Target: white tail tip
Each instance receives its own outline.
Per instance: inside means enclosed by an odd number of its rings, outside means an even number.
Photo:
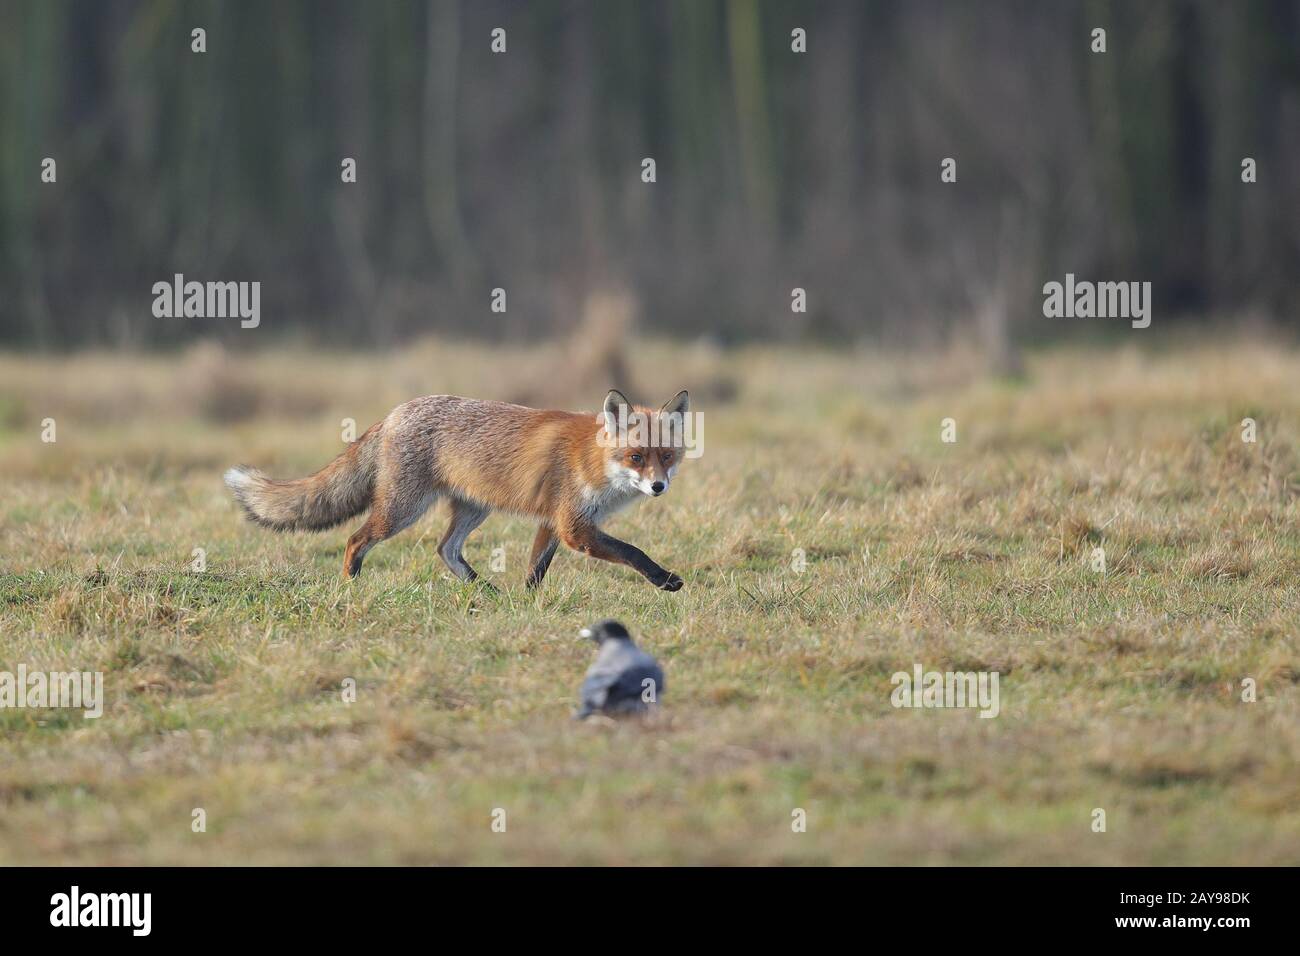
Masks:
[[[226,485],[235,491],[242,490],[252,483],[252,479],[249,473],[242,468],[234,467],[227,470],[224,474],[223,478]]]

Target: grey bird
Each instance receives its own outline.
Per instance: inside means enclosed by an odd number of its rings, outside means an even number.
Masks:
[[[587,673],[580,692],[581,708],[575,717],[583,719],[596,712],[607,714],[628,714],[645,712],[657,703],[665,688],[663,672],[655,658],[637,648],[625,627],[617,621],[606,620],[580,631],[580,637],[596,642],[599,648],[595,661]]]

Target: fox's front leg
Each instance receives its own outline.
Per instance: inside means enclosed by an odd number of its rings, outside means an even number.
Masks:
[[[548,569],[559,542],[559,538],[549,526],[543,524],[538,528],[530,560],[530,570],[525,585],[530,589],[539,586]]]
[[[666,591],[674,592],[682,588],[683,582],[678,575],[661,567],[638,548],[607,534],[588,522],[578,522],[562,530],[561,534],[565,544],[576,551],[603,560],[627,565],[640,573],[655,586]]]

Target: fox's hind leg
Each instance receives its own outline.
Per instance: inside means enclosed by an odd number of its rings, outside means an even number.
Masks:
[[[353,578],[359,574],[366,553],[378,542],[389,536],[382,522],[376,520],[378,515],[372,513],[361,527],[349,538],[344,557],[344,577]]]
[[[451,502],[452,512],[452,521],[439,546],[439,553],[452,572],[462,581],[471,582],[478,578],[478,574],[463,557],[462,550],[465,540],[490,514],[490,509],[463,499],[452,498]]]
[[[377,488],[371,512],[366,521],[349,539],[344,555],[344,575],[351,579],[359,574],[365,556],[374,545],[395,535],[419,519],[436,497],[431,488],[406,489],[404,494],[385,491],[382,484]]]

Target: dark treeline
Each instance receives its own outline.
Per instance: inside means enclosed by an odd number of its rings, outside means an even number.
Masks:
[[[1025,2],[717,0],[378,0],[212,0],[0,0],[0,342],[49,348],[164,344],[215,331],[218,322],[154,318],[151,285],[181,272],[189,279],[261,281],[263,330],[324,341],[387,344],[430,331],[521,336],[569,330],[590,295],[612,287],[633,293],[643,330],[728,336],[936,338],[964,325],[1005,337],[1043,331],[1041,284],[1065,276],[1153,282],[1157,323],[1250,312],[1287,320],[1300,304],[1300,16],[1298,0]],[[791,313],[791,288],[807,289],[807,313]],[[507,289],[507,313],[489,311],[492,288]],[[357,183],[340,182],[342,158],[356,158]],[[957,183],[939,181],[943,158],[956,159]],[[57,183],[41,183],[43,158],[57,160]],[[1256,160],[1258,183],[1242,183],[1242,158]],[[1106,53],[1091,52],[1093,27],[1106,29]],[[807,53],[791,51],[793,29],[806,29]],[[191,52],[193,28],[206,30],[206,53]],[[657,182],[642,183],[643,158],[656,160]],[[491,51],[495,27],[506,30],[506,53]]]

